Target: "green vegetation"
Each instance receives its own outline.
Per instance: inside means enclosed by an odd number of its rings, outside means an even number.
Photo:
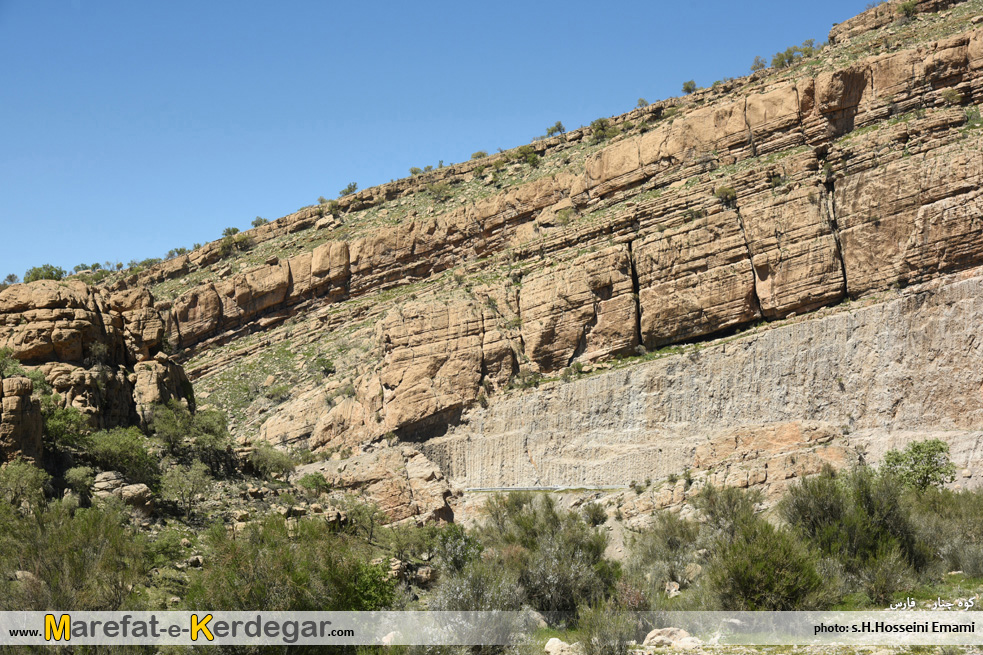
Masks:
[[[590,125],[592,136],[592,143],[596,144],[602,142],[615,136],[619,133],[618,129],[610,125],[608,119],[600,118],[593,121]]]
[[[481,150],[480,150],[473,153],[472,152],[471,158],[472,160],[484,158],[488,156],[488,155],[487,151]]]
[[[949,445],[937,439],[910,443],[903,451],[891,450],[885,454],[883,469],[895,476],[903,485],[922,491],[931,487],[940,488],[955,479],[955,465],[949,460]]]
[[[269,223],[269,220],[259,216],[255,216],[257,217],[251,222],[252,227],[256,228]]]
[[[720,186],[715,189],[714,196],[723,204],[728,207],[734,207],[737,199],[737,194],[735,188],[728,186]]]
[[[184,510],[186,518],[190,518],[199,496],[206,494],[213,485],[213,480],[209,473],[209,468],[203,463],[197,461],[189,466],[175,466],[171,468],[162,476],[161,487],[161,494],[164,499],[177,503]]]
[[[752,73],[757,72],[763,70],[767,68],[767,64],[765,60],[760,56],[755,56],[750,69]]]
[[[32,267],[25,272],[24,279],[24,283],[29,283],[40,280],[60,280],[64,278],[66,274],[65,270],[59,267],[56,267],[50,264],[45,264],[38,267]]]
[[[650,103],[644,98],[640,98],[637,100],[636,107],[638,108],[642,108],[647,107]]]
[[[810,39],[803,42],[802,46],[792,46],[783,51],[777,53],[773,56],[771,64],[772,68],[781,69],[788,68],[798,63],[804,59],[813,56],[817,51],[814,40]],[[758,59],[754,60],[757,64]]]
[[[156,486],[160,474],[159,461],[150,451],[150,441],[135,427],[128,428],[115,428],[94,433],[86,449],[87,456],[100,468],[107,471],[119,471],[130,481],[144,483],[152,487]]]
[[[339,192],[339,197],[343,197],[354,193],[358,190],[358,186],[356,182],[351,182]]]
[[[557,121],[555,124],[547,128],[546,135],[549,137],[565,133],[566,130],[561,121]]]
[[[261,442],[255,445],[249,456],[249,463],[258,474],[268,479],[285,476],[294,470],[295,464],[290,455],[277,449],[265,442]]]
[[[917,0],[907,0],[898,6],[898,13],[902,15],[904,18],[911,19],[917,14],[917,7],[918,3]]]
[[[695,92],[698,88],[694,80],[690,80],[683,83],[682,88],[683,93],[687,94],[691,94]]]

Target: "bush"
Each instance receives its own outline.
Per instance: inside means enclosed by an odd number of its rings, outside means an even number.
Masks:
[[[552,498],[541,494],[537,499],[526,493],[511,493],[506,496],[492,496],[485,507],[489,518],[477,533],[486,549],[486,556],[514,573],[525,591],[527,602],[539,611],[574,611],[580,601],[591,603],[598,600],[612,588],[617,572],[615,565],[603,558],[608,536],[587,526],[576,512],[559,512]]]
[[[358,188],[358,184],[354,182],[351,182],[339,192],[339,197],[343,197],[352,194],[356,192]]]
[[[595,527],[604,524],[608,518],[602,504],[595,502],[591,502],[584,505],[583,510],[585,522],[591,527]]]
[[[417,167],[410,167],[409,171],[411,176],[416,176],[420,175],[424,172],[421,168]]]
[[[67,487],[77,494],[83,502],[88,502],[90,498],[91,488],[95,480],[95,474],[94,469],[88,466],[79,466],[68,469],[63,476]]]
[[[471,158],[472,160],[484,158],[488,156],[488,155],[487,151],[481,150],[480,150],[473,153],[472,152]]]
[[[608,119],[600,118],[593,121],[590,125],[592,136],[592,142],[596,144],[613,137],[618,134],[618,130],[609,124]]]
[[[760,56],[755,56],[755,57],[751,66],[750,69],[752,73],[757,71],[764,70],[767,66],[766,61]]]
[[[540,160],[539,156],[531,145],[524,145],[517,149],[515,158],[533,167],[538,167]]]
[[[235,227],[226,227],[221,234],[225,237],[230,237],[236,235],[240,232],[239,228]]]
[[[728,186],[720,186],[714,192],[714,196],[723,204],[728,207],[732,207],[735,205],[737,198],[736,190],[732,187]]]
[[[577,623],[581,636],[581,652],[585,655],[627,655],[638,630],[638,622],[629,614],[618,610],[610,603],[600,603],[590,607],[583,607],[579,610]]]
[[[434,560],[438,568],[445,573],[454,573],[463,571],[467,565],[477,560],[483,551],[483,547],[478,539],[469,533],[459,524],[449,524],[440,529],[435,538],[434,553]]]
[[[159,467],[156,459],[149,454],[147,439],[136,427],[117,428],[93,434],[88,454],[101,469],[119,471],[131,482],[148,484],[155,487],[159,474]]]
[[[469,563],[459,571],[454,571],[442,576],[429,602],[429,608],[435,611],[518,611],[523,605],[523,591],[515,572],[487,562],[477,560]]]
[[[687,574],[687,566],[696,561],[696,546],[700,531],[698,523],[681,518],[676,514],[668,512],[659,512],[655,517],[654,525],[651,529],[641,533],[632,540],[629,567],[639,577],[649,578],[655,586],[654,592],[660,591],[659,587],[666,581],[674,581],[684,588],[692,583]]]
[[[12,505],[19,506],[23,503],[27,503],[31,508],[36,509],[43,505],[46,492],[50,491],[50,477],[45,471],[22,459],[15,459],[0,468],[0,498]]]
[[[949,88],[942,92],[941,97],[947,105],[957,105],[963,103],[963,96],[957,89]]]
[[[330,376],[336,372],[336,366],[332,360],[324,356],[320,356],[315,359],[314,365],[316,370],[325,376]]]
[[[249,461],[257,473],[268,479],[278,476],[285,476],[294,470],[295,465],[290,455],[277,449],[265,442],[259,442],[249,456]]]
[[[252,227],[256,228],[269,223],[269,220],[259,216],[255,216],[257,217],[251,222]]]
[[[824,582],[816,568],[817,559],[793,535],[775,528],[761,518],[756,519],[739,527],[733,539],[723,539],[718,545],[707,572],[710,588],[720,608],[729,611],[804,611],[824,608],[836,600],[823,596]]]
[[[827,468],[821,474],[805,479],[789,488],[779,507],[781,515],[791,526],[808,539],[822,554],[838,560],[848,572],[857,575],[876,559],[894,548],[898,549],[909,566],[920,572],[928,563],[930,558],[927,546],[919,537],[901,483],[892,475],[880,475],[867,468],[861,468],[843,476]]]
[[[90,430],[87,417],[74,407],[60,407],[60,396],[54,394],[42,396],[41,403],[41,410],[44,427],[44,433],[49,444],[57,448],[68,448],[84,450],[91,445]]]
[[[32,267],[25,272],[24,279],[24,283],[28,283],[40,280],[60,280],[65,277],[66,271],[60,267],[56,267],[50,264],[45,264],[38,267]]]
[[[692,94],[697,90],[697,86],[694,80],[690,80],[683,83],[682,87],[682,91],[686,94]]]
[[[195,461],[191,466],[175,466],[169,469],[163,476],[161,486],[161,494],[164,499],[175,502],[184,509],[186,518],[190,518],[198,497],[207,493],[212,486],[214,481],[208,473],[209,469],[204,463]]]
[[[898,7],[898,12],[905,18],[913,18],[917,13],[917,0],[908,0],[901,3]]]
[[[147,568],[146,541],[128,527],[129,516],[113,503],[103,508],[76,509],[66,501],[56,501],[32,518],[0,517],[3,546],[0,550],[0,571],[27,570],[37,575],[38,583],[25,582],[8,586],[0,596],[0,610],[35,610],[83,611],[118,610],[126,604],[133,609],[133,603],[128,601],[134,586],[143,581]]]
[[[647,100],[643,98],[639,98],[637,101],[636,107],[638,108],[642,108],[646,107],[650,104]]]
[[[897,477],[905,486],[922,491],[930,487],[940,487],[954,480],[956,469],[949,457],[949,445],[937,438],[920,442],[909,443],[903,451],[891,450],[885,454],[882,469]]]
[[[310,473],[301,477],[296,484],[310,494],[316,497],[331,490],[331,486],[322,474]]]
[[[395,600],[395,584],[383,567],[372,565],[344,539],[332,533],[326,522],[318,520],[300,520],[290,535],[284,518],[273,516],[249,525],[245,531],[233,537],[222,525],[207,533],[206,542],[212,554],[201,571],[192,578],[186,600],[187,607],[194,609],[214,609],[234,611],[255,611],[258,607],[268,611],[374,611],[389,608]]]
[[[0,292],[12,285],[19,283],[19,277],[15,274],[11,273],[6,276],[0,283]]]

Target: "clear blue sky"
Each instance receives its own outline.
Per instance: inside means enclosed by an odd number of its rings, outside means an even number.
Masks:
[[[407,175],[409,167],[466,160],[474,150],[522,145],[559,119],[569,128],[632,109],[640,96],[652,101],[679,94],[682,81],[693,79],[703,87],[722,77],[744,75],[755,55],[766,56],[809,38],[824,41],[831,25],[862,11],[867,0],[724,2],[511,2],[327,2],[297,1],[0,0],[0,277],[48,262],[69,269],[76,264],[162,256],[168,249],[216,239],[225,226],[247,227],[254,217],[276,218],[325,196],[332,198],[351,180],[363,188]]]

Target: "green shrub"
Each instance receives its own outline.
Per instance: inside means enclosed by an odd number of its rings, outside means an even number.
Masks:
[[[732,207],[735,205],[737,198],[737,193],[735,189],[729,186],[721,186],[714,190],[714,196],[723,204],[728,207]]]
[[[590,125],[592,136],[592,142],[596,144],[613,137],[620,133],[617,129],[610,125],[608,120],[604,118],[600,118],[593,121]]]
[[[25,570],[35,573],[40,583],[24,583],[9,585],[0,596],[0,610],[27,610],[92,611],[121,609],[125,604],[134,609],[131,593],[139,582],[143,581],[147,570],[146,541],[127,526],[130,517],[113,502],[99,508],[79,509],[64,501],[56,501],[32,517],[0,517],[0,538],[3,542],[0,552],[0,571]]]
[[[74,407],[60,407],[61,398],[54,393],[41,397],[41,410],[44,427],[44,433],[49,444],[57,448],[68,448],[84,450],[91,445],[90,430],[87,417]]]
[[[35,510],[44,503],[46,493],[50,491],[50,476],[44,471],[31,463],[21,459],[15,459],[0,468],[0,498],[11,505],[18,506],[22,503],[26,503]]]
[[[442,576],[429,602],[430,609],[437,611],[517,611],[522,608],[523,600],[522,589],[514,571],[479,560],[474,560],[465,565],[462,569],[449,572]]]
[[[826,556],[837,559],[849,573],[856,575],[877,558],[895,548],[902,554],[906,563],[918,572],[930,561],[930,554],[925,543],[920,539],[901,483],[894,476],[877,474],[865,467],[846,474],[839,474],[828,468],[821,473],[790,487],[779,507],[782,517]]]
[[[164,499],[174,502],[184,509],[186,518],[190,518],[199,496],[206,494],[213,485],[214,481],[209,474],[209,469],[204,463],[196,461],[189,466],[175,466],[171,468],[163,475],[161,483],[161,494]]]
[[[752,64],[750,69],[752,73],[757,71],[764,70],[767,66],[766,61],[760,56],[756,56]]]
[[[473,153],[472,152],[471,158],[472,160],[484,158],[488,156],[488,155],[487,151],[481,150],[480,150]]]
[[[221,234],[225,237],[230,237],[235,235],[240,232],[239,228],[235,227],[226,227]]]
[[[824,608],[836,600],[823,595],[824,583],[816,568],[817,559],[792,535],[776,528],[759,518],[739,527],[733,539],[725,539],[717,544],[716,553],[710,563],[707,573],[712,594],[721,609],[729,611],[804,611]]]
[[[659,512],[655,517],[653,527],[638,534],[630,543],[629,569],[640,577],[649,577],[657,586],[667,581],[675,581],[683,588],[694,582],[687,576],[687,566],[696,562],[696,546],[700,531],[699,524],[669,512]]]
[[[268,611],[373,611],[387,609],[395,600],[395,584],[383,567],[369,564],[367,558],[353,548],[349,541],[334,534],[326,522],[314,519],[298,521],[291,535],[283,518],[272,516],[249,525],[245,531],[233,537],[224,526],[218,526],[207,534],[206,541],[211,554],[202,570],[194,575],[189,585],[186,604],[190,609],[216,609],[234,611],[255,611],[258,607]]]
[[[257,217],[251,222],[252,227],[256,228],[265,225],[269,223],[269,220],[259,216],[255,216]]]
[[[79,466],[68,469],[63,476],[67,487],[77,494],[83,502],[88,502],[91,492],[91,488],[95,480],[95,473],[94,469],[88,466]]]
[[[650,103],[645,99],[643,98],[639,98],[636,105],[637,108],[643,108],[649,106]]]
[[[424,172],[421,168],[417,167],[410,167],[409,171],[411,176],[416,176],[420,175]]]
[[[358,186],[356,182],[351,182],[339,192],[339,197],[343,197],[354,193],[358,190]]]
[[[953,88],[948,88],[942,92],[941,97],[947,105],[957,105],[963,103],[963,95],[957,90]]]
[[[918,3],[917,0],[907,0],[898,6],[898,12],[905,18],[913,18],[917,13],[917,7]]]
[[[477,533],[486,549],[485,558],[496,562],[519,580],[529,604],[539,611],[575,611],[579,602],[594,603],[612,588],[617,574],[617,567],[603,557],[608,536],[587,526],[577,513],[559,511],[551,497],[543,495],[537,497],[524,493],[511,493],[506,496],[492,496],[486,505],[487,520]]]
[[[516,152],[516,158],[520,161],[525,163],[532,167],[538,167],[540,160],[539,156],[531,145],[525,145],[518,148]]]
[[[638,623],[629,613],[618,610],[611,602],[598,603],[591,607],[585,606],[578,611],[577,624],[581,637],[580,643],[582,655],[627,655],[629,648],[638,635]]]
[[[597,502],[590,502],[583,506],[584,519],[589,526],[594,527],[604,524],[606,522],[607,518],[606,512],[601,504]]]
[[[249,456],[250,464],[259,475],[269,479],[274,477],[287,475],[294,470],[295,465],[290,455],[277,449],[265,442],[261,442],[254,447]]]
[[[154,566],[159,568],[173,564],[184,558],[185,553],[185,549],[182,545],[182,541],[185,537],[181,531],[173,529],[165,529],[160,532],[153,541],[150,542],[148,548],[148,554]]]
[[[19,283],[19,277],[15,274],[11,273],[6,276],[0,283],[0,291],[2,291],[10,286],[14,285]]]
[[[686,94],[691,94],[695,92],[698,88],[694,80],[690,80],[683,83],[682,87],[682,91]]]
[[[458,524],[453,523],[441,527],[435,536],[433,559],[438,569],[445,573],[453,573],[463,571],[467,565],[477,560],[483,551],[483,547],[479,540]]]
[[[427,192],[431,195],[435,202],[443,202],[450,199],[453,195],[451,189],[450,184],[445,182],[436,183],[427,185]]]
[[[18,360],[14,357],[12,349],[8,348],[0,348],[0,379],[9,377],[22,376],[26,375],[25,371]]]
[[[320,356],[315,359],[314,365],[316,370],[325,376],[329,376],[335,373],[337,369],[333,361],[325,356]]]
[[[909,443],[903,451],[891,450],[885,454],[882,469],[897,477],[905,486],[922,491],[930,487],[940,487],[955,480],[955,465],[950,461],[948,444],[938,439]]]
[[[149,453],[147,439],[136,427],[117,428],[93,434],[88,452],[89,457],[102,469],[119,471],[131,482],[148,484],[155,487],[159,474],[158,461]]]
[[[310,473],[301,477],[296,484],[312,496],[316,497],[331,490],[331,486],[322,474]]]
[[[60,267],[56,267],[50,264],[45,264],[38,267],[32,267],[25,272],[24,279],[24,283],[29,283],[40,280],[60,280],[65,277],[66,271]]]

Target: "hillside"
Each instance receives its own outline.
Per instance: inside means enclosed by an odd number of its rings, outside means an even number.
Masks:
[[[509,150],[402,179],[313,206],[135,273],[131,270],[90,287],[79,280],[16,285],[0,293],[0,343],[28,368],[39,368],[61,397],[103,427],[140,423],[151,405],[175,397],[228,413],[232,434],[243,444],[266,441],[285,449],[310,449],[325,460],[309,465],[337,488],[364,490],[395,518],[451,516],[468,502],[460,490],[481,487],[626,485],[650,478],[651,491],[624,500],[638,513],[684,501],[692,486],[677,480],[687,470],[703,480],[777,490],[789,480],[932,435],[948,441],[966,484],[976,482],[983,434],[983,343],[979,334],[983,267],[983,1],[923,0],[905,18],[899,2],[885,3],[833,28],[828,44],[780,69],[770,68]],[[40,427],[23,390],[5,382],[0,454],[37,452]]]

